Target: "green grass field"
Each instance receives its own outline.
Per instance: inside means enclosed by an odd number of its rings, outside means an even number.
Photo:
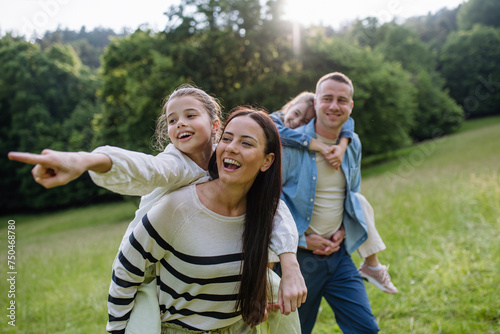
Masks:
[[[375,209],[377,227],[388,248],[378,255],[382,263],[389,264],[392,279],[400,291],[397,295],[388,295],[367,284],[367,290],[382,333],[500,333],[500,116],[486,120],[469,121],[457,134],[424,143],[403,151],[394,160],[365,169],[363,173],[362,191]],[[10,272],[7,261],[8,249],[8,220],[15,220],[15,277],[15,298],[8,298],[10,286],[4,274],[0,282],[1,333],[104,333],[107,316],[107,293],[111,271],[111,265],[124,232],[135,211],[136,203],[123,202],[37,215],[14,215],[1,218],[0,239],[0,265],[2,274]],[[340,333],[330,307],[323,301],[314,334]],[[16,326],[8,325],[10,300],[15,300]],[[352,257],[358,265],[361,261],[355,253]]]

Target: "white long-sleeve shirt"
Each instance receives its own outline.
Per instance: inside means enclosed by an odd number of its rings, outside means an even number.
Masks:
[[[123,149],[117,147],[107,146],[99,147],[92,152],[106,154],[112,161],[112,169],[105,173],[97,173],[89,171],[90,176],[95,184],[109,190],[123,195],[142,196],[139,207],[122,240],[122,245],[128,238],[131,232],[139,223],[144,216],[163,195],[184,186],[208,181],[210,177],[208,171],[204,170],[188,157],[177,149],[174,145],[169,144],[164,151],[155,156]],[[298,245],[298,232],[293,218],[284,202],[280,201],[277,212],[274,219],[270,245],[270,249],[274,254],[270,252],[270,263],[279,261],[276,255],[289,252],[295,253]]]

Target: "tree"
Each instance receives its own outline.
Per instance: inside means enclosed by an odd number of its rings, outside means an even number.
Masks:
[[[415,31],[422,41],[430,46],[433,51],[440,52],[441,47],[450,33],[457,30],[457,14],[462,5],[452,9],[443,8],[434,14],[429,13],[428,15],[408,18],[403,25]]]
[[[8,35],[0,40],[0,154],[6,158],[8,151],[17,151],[40,152],[44,147],[62,150],[88,150],[92,137],[89,132],[82,132],[78,139],[70,140],[69,132],[90,127],[91,120],[98,107],[95,96],[97,82],[87,68],[83,66],[71,47],[55,44],[44,51],[38,46]],[[0,166],[0,171],[3,176],[0,182],[2,200],[0,205],[3,212],[25,209],[53,208],[77,202],[88,201],[89,197],[97,193],[97,188],[86,178],[58,190],[47,191],[33,181],[30,172],[31,166],[8,161]],[[76,126],[77,120],[83,123],[70,131],[69,127]]]
[[[83,64],[89,66],[90,68],[97,69],[100,65],[100,56],[104,51],[105,47],[110,43],[110,37],[122,36],[125,34],[117,34],[112,30],[98,27],[93,29],[92,31],[87,31],[84,25],[79,32],[67,29],[61,30],[59,28],[52,32],[47,31],[42,38],[37,39],[36,42],[44,50],[56,44],[67,44],[71,45]]]
[[[444,81],[436,72],[433,76],[426,71],[422,70],[415,77],[415,84],[417,91],[418,111],[411,132],[411,136],[418,141],[429,139],[434,139],[453,132],[462,124],[464,116],[463,109],[448,95],[447,91],[443,90]]]
[[[415,31],[407,27],[393,23],[387,23],[381,26],[377,26],[376,21],[369,20],[369,26],[356,24],[350,32],[356,36],[367,29],[372,37],[369,46],[376,52],[382,54],[385,60],[400,65],[402,69],[410,73],[411,82],[416,89],[416,108],[414,118],[409,132],[413,140],[419,141],[450,133],[460,125],[463,119],[463,112],[450,97],[448,93],[443,87],[444,81],[436,71],[436,57],[428,45],[421,40]]]
[[[451,96],[458,104],[463,105],[467,117],[479,116],[499,113],[500,97],[500,29],[477,25],[468,31],[458,31],[450,34],[443,47],[440,59],[441,65],[441,72],[444,77]]]
[[[470,30],[475,24],[479,24],[499,28],[500,26],[500,2],[497,0],[469,0],[463,4],[457,14],[457,23],[460,30]]]
[[[193,34],[200,31],[210,31],[223,30],[229,28],[235,31],[240,31],[243,33],[261,25],[261,18],[262,6],[259,0],[183,0],[179,6],[171,6],[169,10],[166,14],[169,20],[169,23],[166,28],[167,32],[175,31],[180,32],[182,37],[186,37],[186,34]]]
[[[97,129],[106,143],[149,152],[149,139],[153,131],[154,119],[160,114],[160,100],[180,83],[191,82],[220,98],[227,111],[236,105],[247,104],[264,107],[270,111],[277,110],[302,90],[314,90],[316,81],[324,74],[333,70],[345,71],[355,80],[356,90],[357,130],[365,139],[365,154],[385,152],[412,143],[410,133],[417,108],[415,102],[416,91],[409,73],[401,69],[400,65],[384,61],[382,56],[332,37],[328,29],[320,27],[302,28],[301,33],[303,37],[299,53],[293,47],[292,23],[280,20],[278,7],[270,7],[270,14],[262,16],[260,20],[248,21],[257,24],[251,29],[242,28],[244,21],[230,15],[241,15],[232,8],[239,8],[236,0],[226,2],[184,1],[171,17],[177,17],[178,26],[170,26],[163,32],[154,34],[148,31],[138,30],[128,38],[115,40],[109,47],[103,58],[103,88],[100,94],[105,104],[104,112],[99,117]],[[204,14],[199,17],[186,10],[186,5],[203,5]],[[231,9],[226,14],[214,4]]]
[[[381,29],[381,25],[376,17],[368,17],[363,19],[356,19],[346,32],[343,33],[347,39],[353,41],[357,45],[361,47],[368,47],[372,49],[382,42],[382,40],[384,37],[384,29]]]
[[[415,73],[421,70],[434,71],[436,67],[436,59],[429,46],[422,41],[416,33],[409,28],[391,23],[382,26],[383,36],[378,44],[374,48],[374,50],[383,54],[385,59],[389,61],[400,62],[404,70]]]
[[[175,26],[170,26],[163,32],[155,34],[138,30],[128,38],[115,40],[110,46],[103,58],[103,68],[104,84],[101,96],[105,103],[105,112],[100,116],[99,129],[106,143],[118,143],[131,148],[149,151],[149,141],[140,139],[151,137],[154,121],[160,111],[162,98],[180,84],[186,82],[194,83],[206,91],[219,97],[228,110],[237,105],[250,103],[273,107],[282,102],[278,95],[269,94],[268,84],[276,78],[294,71],[296,63],[291,47],[291,39],[285,29],[267,20],[244,19],[240,20],[233,15],[239,15],[252,2],[237,1],[217,2],[217,4],[229,6],[229,13],[225,13],[215,7],[211,10],[206,1],[195,2],[199,6],[204,5],[202,18],[198,17],[185,9],[186,3],[192,5],[194,1],[186,1],[178,8],[169,12],[171,20],[179,23]],[[212,24],[205,24],[204,18],[217,17]],[[133,91],[134,89],[142,92],[140,98]],[[143,101],[142,106],[138,106],[138,101]],[[230,16],[230,20],[222,20]]]

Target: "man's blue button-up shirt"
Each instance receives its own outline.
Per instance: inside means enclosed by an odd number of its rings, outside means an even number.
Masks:
[[[286,203],[290,210],[296,223],[299,234],[299,246],[307,247],[304,233],[309,226],[313,211],[317,180],[316,152],[307,150],[283,146],[283,189],[282,198]],[[361,156],[361,143],[358,136],[354,133],[351,141],[344,155],[341,167],[346,178],[346,192],[343,219],[346,235],[345,243],[347,252],[352,253],[367,239],[367,229],[361,206],[354,192],[360,192],[361,176],[360,172]],[[316,138],[315,127],[315,118],[306,125],[295,129],[298,132]]]

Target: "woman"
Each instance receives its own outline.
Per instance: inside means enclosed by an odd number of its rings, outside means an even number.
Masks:
[[[152,263],[156,263],[158,279],[158,295],[162,320],[162,333],[214,332],[221,333],[251,333],[256,325],[265,320],[268,290],[267,275],[267,260],[273,217],[278,206],[281,190],[281,147],[278,132],[269,116],[263,112],[244,108],[235,111],[228,120],[216,151],[218,179],[201,184],[188,186],[166,195],[144,216],[142,223],[135,228],[128,241],[122,245],[118,259],[114,266],[114,278],[110,288],[108,331],[118,331],[125,327],[128,315],[133,306],[135,293],[144,278],[144,270]]]

